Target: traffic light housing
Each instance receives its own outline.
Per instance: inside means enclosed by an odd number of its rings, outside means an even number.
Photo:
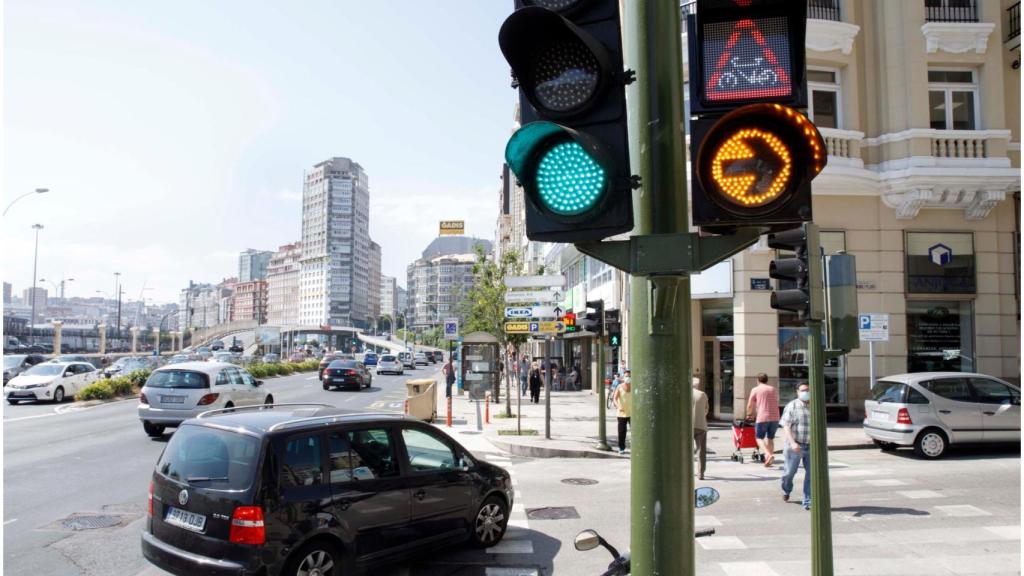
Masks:
[[[577,332],[576,318],[576,314],[571,311],[565,313],[561,319],[565,327],[565,333],[573,333]]]
[[[794,283],[792,288],[783,288],[780,284],[770,297],[770,304],[773,309],[794,312],[800,320],[822,320],[824,316],[823,289],[822,277],[823,273],[819,234],[816,225],[809,223],[796,228],[768,235],[768,246],[773,249],[790,251],[794,253],[793,257],[777,258],[770,263],[769,276],[774,279]]]
[[[505,160],[525,191],[526,233],[531,240],[573,242],[598,240],[633,229],[632,190],[637,180],[630,174],[624,86],[633,78],[624,71],[618,0],[516,0],[516,10],[503,24],[498,37],[501,50],[510,65],[520,96],[520,128],[507,143]]]
[[[622,343],[622,329],[618,310],[605,311],[604,324],[605,332],[607,336],[606,341],[606,345],[610,347],[621,347]]]
[[[604,323],[604,305],[603,300],[586,301],[587,310],[582,318],[577,317],[577,326],[587,331],[598,335],[599,336],[603,335]]]

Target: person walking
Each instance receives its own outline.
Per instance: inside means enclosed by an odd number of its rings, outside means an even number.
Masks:
[[[618,431],[618,448],[619,454],[625,454],[627,428],[630,422],[631,408],[631,383],[627,377],[616,389],[613,395],[613,402],[617,409]]]
[[[777,388],[768,384],[768,378],[765,373],[761,373],[757,375],[757,384],[751,391],[747,406],[747,418],[755,420],[755,436],[757,443],[764,453],[764,467],[770,467],[774,462],[774,439],[779,426],[779,397]]]
[[[451,357],[449,359],[443,370],[446,384],[446,398],[452,398],[452,387],[456,381],[456,376],[455,371]]]
[[[540,399],[540,393],[542,382],[540,369],[537,363],[534,362],[529,374],[529,381],[530,401],[534,403],[539,403]]]
[[[707,395],[700,388],[700,379],[695,376],[692,380],[693,391],[692,395],[693,401],[693,436],[695,444],[695,449],[698,460],[698,479],[703,481],[706,468],[707,438],[708,425],[707,424],[707,416],[709,412],[709,403]]]
[[[804,470],[803,489],[803,508],[809,511],[811,502],[810,437],[809,387],[807,383],[801,383],[798,387],[798,397],[787,404],[780,421],[785,434],[784,459],[785,470],[781,482],[781,486],[783,494],[782,499],[788,502],[793,488],[793,481],[798,468],[802,462]]]
[[[607,392],[606,401],[606,408],[609,409],[613,406],[613,400],[614,394],[616,390],[621,382],[620,375],[619,373],[613,373],[611,382],[610,386]],[[599,384],[604,386],[604,381]]]
[[[528,379],[530,371],[530,364],[526,354],[523,354],[519,363],[519,368],[518,370],[521,389],[521,393],[524,397],[527,393],[528,387]]]

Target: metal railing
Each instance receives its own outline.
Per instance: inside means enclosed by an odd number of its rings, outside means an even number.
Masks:
[[[813,19],[836,21],[841,21],[838,0],[808,0],[807,17]]]
[[[976,0],[925,0],[926,16],[926,21],[931,22],[978,22],[977,4]]]
[[[682,2],[680,8],[681,16],[685,22],[685,17],[691,14],[695,14],[697,9],[696,4],[696,0],[688,2]]]
[[[1008,16],[1007,23],[1007,34],[1006,41],[1010,41],[1020,36],[1020,2],[1016,2],[1007,9]]]

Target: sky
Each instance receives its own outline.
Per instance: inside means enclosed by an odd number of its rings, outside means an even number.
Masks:
[[[32,283],[34,223],[44,225],[38,236],[38,277],[55,282],[67,277],[66,296],[114,296],[115,272],[120,272],[125,298],[172,302],[188,281],[215,282],[238,274],[238,253],[248,248],[270,250],[300,239],[302,172],[330,156],[346,156],[361,164],[370,179],[370,236],[382,246],[383,272],[405,284],[406,268],[438,234],[438,220],[465,220],[468,234],[490,239],[494,234],[504,145],[511,133],[516,93],[509,85],[509,70],[497,45],[498,28],[512,10],[512,0],[370,1],[177,0],[173,2],[5,0],[3,22],[3,204],[42,186],[51,191],[18,200],[3,219],[2,274],[18,294]]]

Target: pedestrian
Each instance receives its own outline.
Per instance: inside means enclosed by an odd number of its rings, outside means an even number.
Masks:
[[[446,386],[446,397],[448,398],[452,397],[452,387],[456,380],[455,370],[453,364],[451,357],[449,357],[448,363],[444,366],[444,371]]]
[[[703,481],[706,468],[707,438],[707,416],[709,412],[709,403],[707,395],[700,388],[700,379],[695,376],[692,380],[693,391],[692,395],[693,415],[693,435],[695,446],[696,454],[698,458],[698,479]]]
[[[613,404],[613,399],[615,391],[621,382],[620,374],[615,372],[612,376],[612,379],[607,392],[606,403],[606,408],[610,409]],[[605,385],[602,381],[601,386]]]
[[[581,387],[579,367],[577,364],[574,364],[571,372],[569,377],[572,388],[576,391],[580,391]]]
[[[519,374],[521,393],[524,397],[527,393],[528,387],[528,379],[530,371],[530,364],[528,360],[527,355],[523,354],[519,363]]]
[[[779,426],[779,400],[778,389],[768,384],[768,376],[764,373],[759,373],[756,378],[758,383],[751,391],[747,406],[747,419],[755,419],[755,437],[757,442],[764,454],[764,467],[770,467],[774,462],[774,439]]]
[[[803,494],[803,508],[809,511],[811,501],[810,436],[809,387],[807,383],[801,383],[798,387],[798,397],[787,404],[781,417],[780,422],[785,433],[784,460],[785,469],[781,482],[783,500],[788,502],[793,488],[793,480],[801,463],[804,469]]]
[[[613,402],[617,410],[618,432],[618,448],[619,454],[625,454],[627,428],[630,422],[632,394],[631,393],[631,384],[628,379],[624,379],[616,389],[613,395]]]
[[[542,383],[540,369],[537,363],[534,361],[529,376],[529,382],[530,400],[534,403],[539,403],[540,399],[540,391]]]

